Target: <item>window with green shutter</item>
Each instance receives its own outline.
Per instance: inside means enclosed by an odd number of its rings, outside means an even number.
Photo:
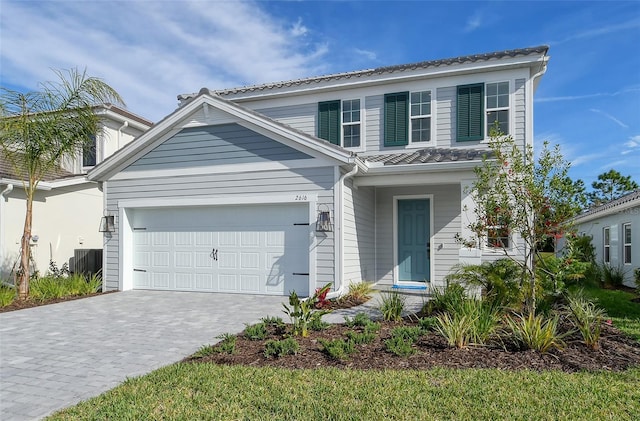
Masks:
[[[408,144],[408,108],[409,92],[386,94],[384,97],[384,146],[400,146]]]
[[[457,87],[457,141],[475,141],[484,139],[484,84],[475,84],[473,85],[465,85]]]
[[[336,145],[340,145],[340,100],[337,100],[318,103],[318,137]]]

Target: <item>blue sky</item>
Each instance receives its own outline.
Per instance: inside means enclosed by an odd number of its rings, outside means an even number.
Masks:
[[[214,89],[376,67],[548,44],[550,64],[535,96],[535,141],[538,146],[545,140],[561,145],[564,156],[572,162],[571,176],[590,185],[597,175],[613,168],[640,181],[640,1],[475,1],[471,2],[399,1],[191,1],[22,1],[2,0],[0,6],[0,85],[24,91],[36,89],[38,82],[53,79],[52,69],[87,68],[88,73],[102,78],[122,94],[130,111],[157,122],[177,107],[177,94],[196,92],[203,87]]]

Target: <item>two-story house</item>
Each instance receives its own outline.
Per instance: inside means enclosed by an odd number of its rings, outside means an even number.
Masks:
[[[474,169],[487,151],[488,131],[495,121],[522,146],[533,142],[533,94],[546,67],[548,46],[536,47],[430,61],[274,83],[213,91],[203,88],[198,94],[180,95],[181,107],[88,174],[89,179],[103,183],[106,213],[115,222],[105,241],[105,289],[150,289],[287,295],[293,289],[303,296],[330,281],[334,290],[342,293],[349,283],[364,280],[390,286],[411,287],[440,286],[453,265],[461,261],[479,262],[503,254],[484,244],[469,249],[456,242],[456,233],[468,238],[474,208],[467,189],[474,181]],[[515,251],[518,238],[500,238],[506,247]]]
[[[95,108],[96,114],[100,116],[100,130],[83,151],[74,156],[64,159],[60,168],[52,169],[39,184],[33,204],[33,218],[31,246],[34,268],[43,274],[48,270],[51,260],[59,267],[70,262],[73,271],[73,259],[75,250],[100,250],[103,246],[103,235],[99,230],[104,207],[103,195],[98,183],[87,180],[86,175],[88,171],[151,127],[151,122],[115,105],[107,104]],[[22,181],[24,176],[0,152],[0,279],[11,280],[19,266],[20,250],[26,211],[26,201]]]

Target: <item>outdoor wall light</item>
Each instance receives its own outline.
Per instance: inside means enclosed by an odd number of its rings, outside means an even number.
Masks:
[[[318,216],[316,224],[316,231],[321,232],[333,232],[333,224],[332,224],[330,211],[327,205],[321,205],[321,207],[318,211]]]
[[[99,228],[99,232],[115,232],[115,217],[112,215],[106,215],[101,218]]]

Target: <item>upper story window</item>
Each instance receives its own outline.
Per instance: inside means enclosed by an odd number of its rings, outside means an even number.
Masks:
[[[487,138],[496,120],[503,134],[509,134],[509,82],[485,83],[457,86],[457,141],[478,141]],[[485,113],[487,117],[485,125]]]
[[[318,137],[336,145],[340,145],[349,148],[360,147],[362,142],[361,127],[361,102],[359,99],[342,101],[338,100],[322,102],[318,103]]]
[[[90,137],[89,141],[84,145],[82,152],[82,167],[94,167],[97,163],[97,148],[96,135]]]
[[[632,224],[628,223],[623,225],[623,240],[624,238],[623,246],[624,260],[624,264],[632,264],[632,253],[631,255],[632,247],[632,236],[631,225]]]
[[[495,123],[497,120],[499,129],[502,134],[509,134],[509,82],[500,82],[498,83],[490,83],[486,84],[486,104],[487,126],[487,134],[489,134]]]
[[[431,140],[431,91],[424,91],[420,92],[411,92],[411,142],[427,142]]]
[[[404,92],[388,94],[384,95],[384,146],[404,146],[412,143],[429,142],[431,139],[431,91],[419,91],[417,92]]]
[[[361,121],[360,114],[361,116],[360,107],[360,99],[348,100],[343,101],[342,119],[343,139],[343,146],[348,148],[355,147],[360,147],[361,143],[360,141]]]
[[[604,263],[610,263],[610,229],[609,227],[605,227],[604,229],[603,227],[603,257]]]

